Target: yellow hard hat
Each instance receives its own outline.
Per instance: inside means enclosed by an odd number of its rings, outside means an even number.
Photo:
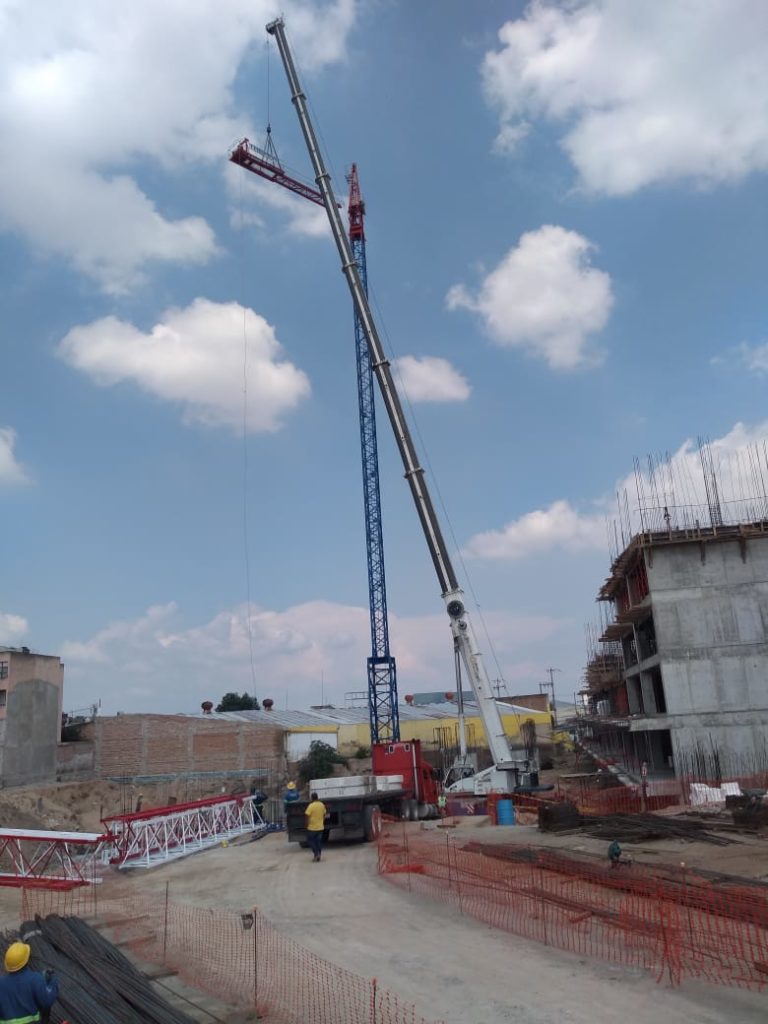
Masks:
[[[25,943],[18,941],[10,945],[5,954],[4,963],[6,971],[9,973],[17,972],[27,965],[31,954],[31,947]]]
[[[287,785],[288,790],[289,789],[294,789],[297,787],[296,786],[295,782],[291,781],[289,781]]]

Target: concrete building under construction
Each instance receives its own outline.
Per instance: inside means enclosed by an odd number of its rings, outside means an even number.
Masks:
[[[594,750],[626,766],[631,774],[638,774],[644,762],[652,775],[690,775],[708,779],[768,770],[768,523],[762,503],[721,503],[712,471],[712,499],[695,518],[690,505],[684,513],[664,505],[656,506],[656,519],[644,508],[643,529],[633,535],[617,554],[597,599],[608,609],[601,629],[591,634],[580,732]]]

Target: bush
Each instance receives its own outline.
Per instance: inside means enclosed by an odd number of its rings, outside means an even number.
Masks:
[[[298,776],[305,785],[311,780],[332,777],[334,765],[341,764],[348,768],[348,760],[343,757],[330,745],[321,741],[313,741],[310,746],[309,753],[298,763]]]
[[[365,759],[371,757],[371,749],[372,748],[360,745],[357,749],[354,755],[353,755],[355,759]]]

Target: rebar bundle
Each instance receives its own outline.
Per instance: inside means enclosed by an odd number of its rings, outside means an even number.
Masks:
[[[3,936],[7,944],[21,936],[32,948],[30,966],[35,970],[54,969],[60,985],[59,998],[51,1011],[50,1024],[149,1024],[192,1024],[192,1019],[169,1004],[152,988],[151,983],[121,952],[97,931],[80,918],[51,915],[24,923],[19,932],[7,933]]]

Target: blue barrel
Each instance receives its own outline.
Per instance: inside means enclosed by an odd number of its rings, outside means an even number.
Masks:
[[[512,800],[506,799],[498,801],[497,806],[497,824],[500,826],[509,826],[515,824],[515,815],[514,806]]]

